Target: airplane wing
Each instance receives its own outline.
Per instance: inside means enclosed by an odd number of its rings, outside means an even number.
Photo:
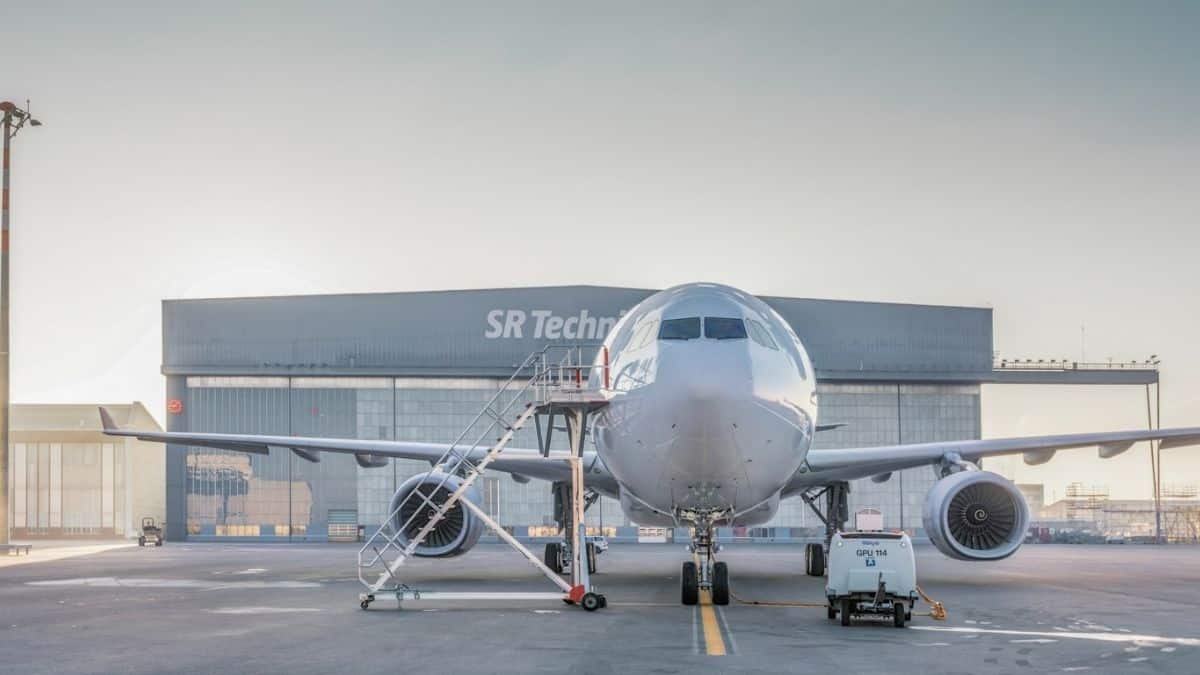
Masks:
[[[898,470],[955,461],[959,458],[969,462],[976,462],[985,457],[1025,453],[1028,464],[1039,464],[1048,461],[1057,450],[1095,446],[1101,458],[1110,458],[1124,452],[1140,441],[1159,440],[1161,449],[1166,449],[1200,444],[1200,427],[1187,428],[1110,432],[941,442],[856,448],[810,450],[804,465],[785,489],[785,494],[793,494],[808,487],[884,474]]]
[[[214,448],[263,455],[269,455],[271,448],[291,449],[304,460],[319,462],[319,453],[327,452],[356,455],[360,463],[369,461],[368,456],[422,460],[434,463],[441,459],[450,448],[450,444],[436,443],[239,434],[195,432],[163,432],[120,428],[105,408],[100,407],[100,414],[104,434],[112,436],[132,437],[145,441]],[[568,465],[564,461],[543,457],[538,450],[506,447],[498,457],[488,465],[488,469],[509,473],[520,479],[534,478],[551,481],[570,481]],[[616,493],[617,483],[594,451],[585,451],[583,464],[586,484],[608,494]],[[467,456],[468,461],[479,461],[489,448],[478,447]]]

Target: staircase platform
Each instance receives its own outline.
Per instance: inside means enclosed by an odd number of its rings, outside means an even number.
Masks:
[[[585,389],[574,390],[568,389],[560,389],[552,392],[543,400],[538,403],[536,407],[539,413],[544,413],[553,408],[557,409],[570,408],[579,409],[590,413],[609,405],[608,399],[599,390]]]

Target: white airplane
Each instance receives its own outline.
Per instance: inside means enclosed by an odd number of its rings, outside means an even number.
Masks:
[[[923,513],[924,528],[942,553],[961,560],[997,560],[1011,555],[1023,542],[1030,518],[1024,498],[1009,480],[977,467],[982,457],[1023,453],[1028,463],[1044,463],[1059,449],[1097,446],[1101,458],[1113,457],[1140,441],[1158,439],[1162,448],[1200,444],[1200,427],[945,442],[823,450],[810,448],[819,418],[814,369],[798,336],[776,312],[756,297],[726,286],[697,282],[654,293],[627,313],[605,339],[609,378],[606,388],[600,367],[592,369],[589,386],[600,391],[609,403],[597,412],[590,433],[595,448],[584,453],[585,483],[590,490],[618,499],[629,520],[645,526],[691,526],[698,562],[682,563],[681,601],[696,605],[701,588],[709,589],[714,604],[728,604],[729,584],[727,564],[715,560],[714,527],[765,524],[776,512],[781,498],[802,497],[826,523],[827,540],[846,523],[847,480],[870,477],[882,483],[898,470],[931,465],[941,478],[929,492]],[[446,444],[258,435],[120,430],[101,408],[105,433],[145,440],[265,454],[271,447],[288,448],[315,462],[316,452],[352,453],[365,467],[380,463],[375,457],[439,461],[450,447]],[[463,553],[477,542],[483,527],[470,512],[460,506],[421,547],[416,554],[437,557]],[[538,450],[507,448],[488,466],[521,479],[536,478],[563,484],[570,479],[565,464],[545,461]],[[392,511],[417,485],[436,484],[446,476],[435,470],[409,478],[392,499]],[[822,544],[809,544],[805,553],[807,574],[823,575],[826,556]],[[564,543],[547,545],[547,562],[565,560]]]

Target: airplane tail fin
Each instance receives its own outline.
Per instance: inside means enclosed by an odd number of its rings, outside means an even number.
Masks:
[[[114,431],[119,429],[119,428],[106,408],[102,407],[98,408],[101,421],[104,431]]]

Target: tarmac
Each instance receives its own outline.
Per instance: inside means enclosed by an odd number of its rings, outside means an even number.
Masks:
[[[924,589],[947,607],[945,622],[919,615],[903,630],[882,621],[861,621],[843,628],[820,608],[752,605],[686,607],[679,604],[678,569],[687,555],[681,545],[614,545],[600,559],[595,582],[610,603],[594,614],[558,602],[411,602],[399,611],[394,600],[380,599],[366,611],[359,609],[354,545],[210,544],[168,542],[163,548],[124,547],[0,568],[0,673],[466,672],[477,673],[581,672],[588,673],[676,672],[947,673],[1195,673],[1200,670],[1200,547],[1030,545],[996,564],[951,561],[927,546],[918,547],[918,574]],[[402,569],[406,583],[431,590],[546,591],[554,588],[513,551],[499,544],[482,544],[461,558],[416,560]],[[732,589],[743,600],[823,602],[823,580],[802,575],[803,547],[786,545],[729,545],[720,556],[730,565]]]

